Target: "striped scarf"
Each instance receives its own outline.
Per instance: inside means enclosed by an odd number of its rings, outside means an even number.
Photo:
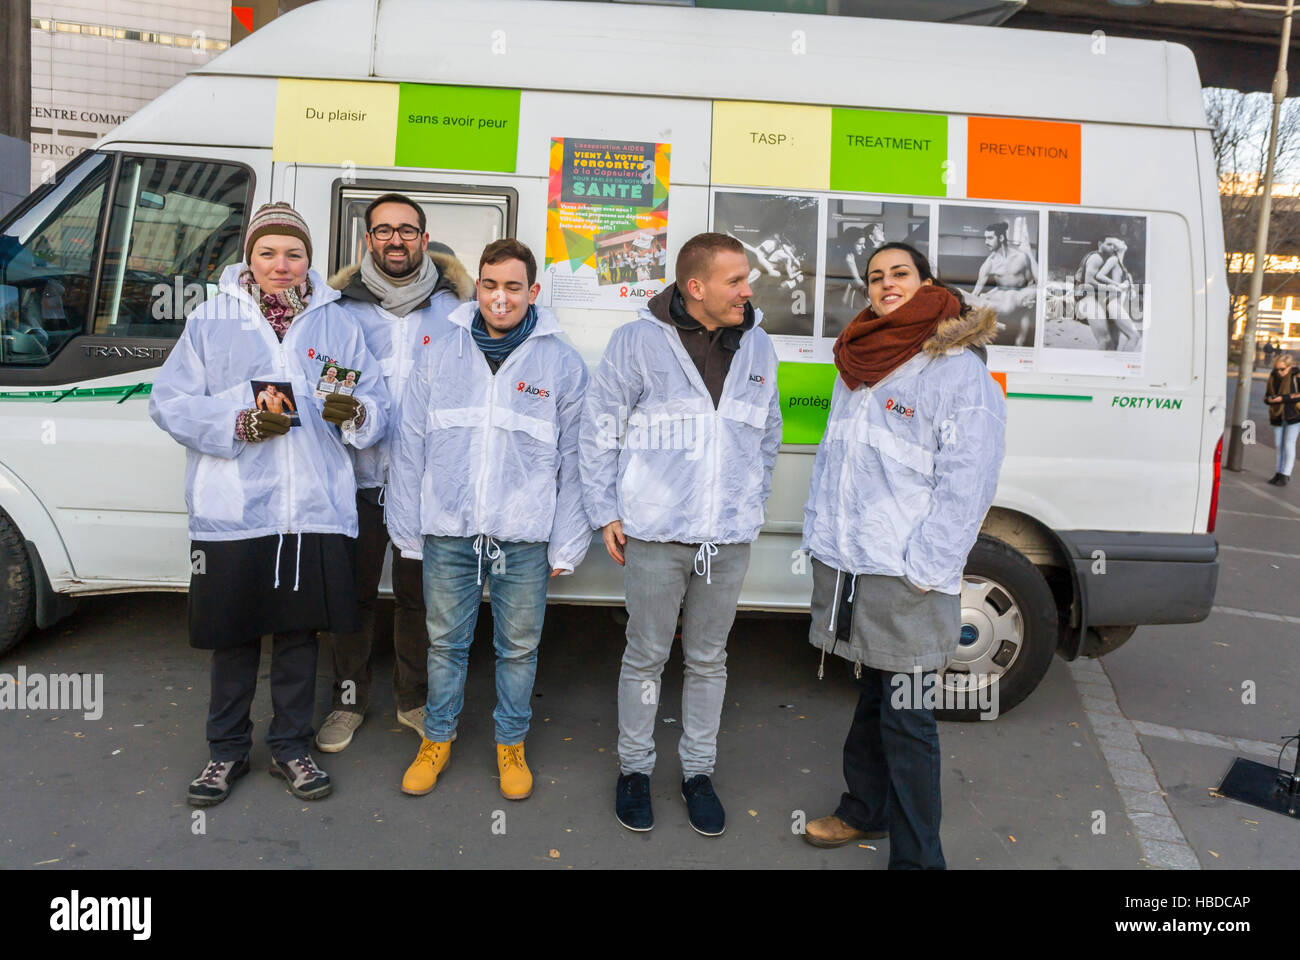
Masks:
[[[255,281],[251,270],[245,269],[241,274],[239,280],[241,287],[257,301],[260,310],[281,342],[294,317],[305,310],[312,295],[312,286],[309,278],[301,284],[278,293],[263,290]]]

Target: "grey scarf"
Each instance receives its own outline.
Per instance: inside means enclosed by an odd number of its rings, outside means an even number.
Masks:
[[[368,249],[362,258],[360,272],[363,283],[379,300],[382,307],[396,316],[403,317],[426,300],[437,282],[439,276],[436,266],[430,257],[423,255],[420,268],[414,279],[399,286],[374,263],[371,253]]]

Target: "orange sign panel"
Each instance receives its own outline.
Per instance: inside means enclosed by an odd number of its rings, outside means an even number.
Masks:
[[[971,117],[968,121],[967,144],[967,197],[974,198],[1079,204],[1081,191],[1081,129],[1080,124],[1012,119]]]

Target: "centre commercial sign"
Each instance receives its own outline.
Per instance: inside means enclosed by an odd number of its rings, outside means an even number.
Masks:
[[[1073,123],[718,100],[713,105],[711,183],[913,196],[1079,204],[1081,191],[1081,125]],[[280,79],[278,89],[273,157],[276,161],[414,167],[428,167],[434,157],[439,169],[512,173],[516,171],[521,90],[426,84]],[[778,375],[786,443],[817,443],[824,431],[835,374],[833,364],[781,362]],[[953,156],[953,146],[965,143],[964,154]],[[1005,373],[993,376],[1006,392]]]

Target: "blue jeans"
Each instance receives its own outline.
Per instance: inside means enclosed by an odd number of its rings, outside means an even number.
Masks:
[[[498,542],[488,537],[464,538],[425,536],[423,548],[423,581],[430,646],[427,659],[428,689],[423,734],[430,741],[447,742],[455,731],[463,705],[468,659],[482,596],[482,583],[488,583],[494,626],[497,704],[494,713],[496,742],[515,745],[526,738],[531,717],[531,701],[550,570],[546,543]]]
[[[1288,477],[1291,475],[1295,463],[1297,438],[1300,434],[1300,422],[1292,424],[1278,425],[1273,427],[1277,457],[1276,472]]]
[[[860,695],[843,753],[843,768],[847,789],[835,814],[855,829],[867,831],[889,830],[889,869],[946,869],[940,838],[941,803],[940,786],[940,756],[936,722],[931,709],[896,708],[891,701],[891,673],[864,666],[856,683]]]

